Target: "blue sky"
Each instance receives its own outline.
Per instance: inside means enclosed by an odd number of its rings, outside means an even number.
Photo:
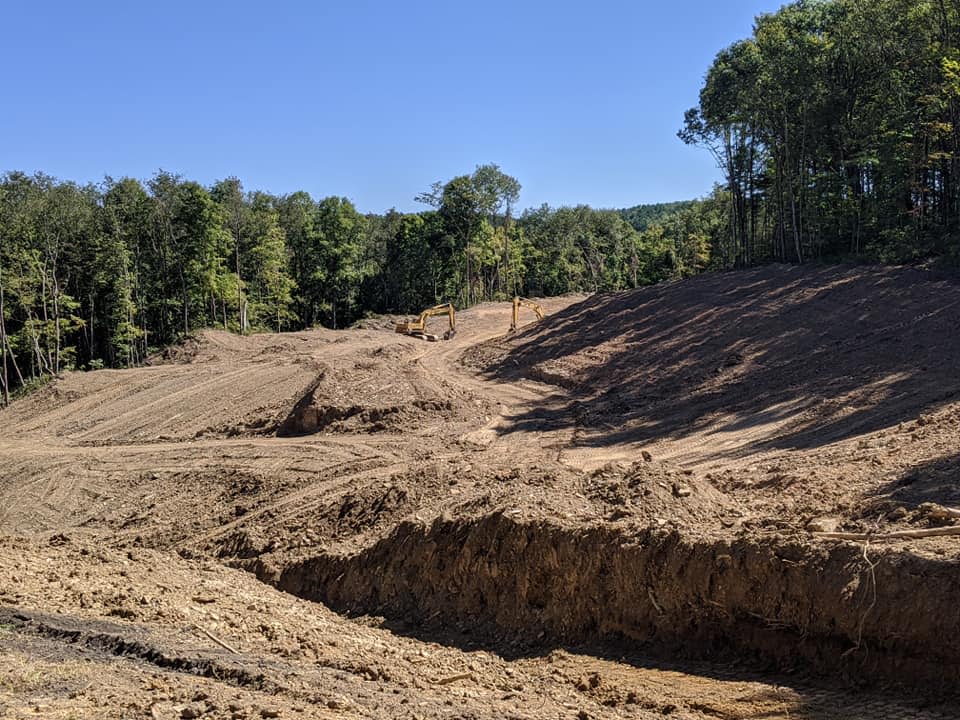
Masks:
[[[777,10],[780,0],[693,0],[671,3],[597,0],[593,2],[382,2],[234,1],[92,2],[5,3],[0,35],[5,58],[0,109],[0,170],[43,171],[66,180],[99,181],[104,175],[148,178],[160,167],[206,184],[235,174],[248,189],[347,196],[363,211],[417,210],[413,196],[434,182],[472,171],[477,164],[495,163],[522,182],[521,207],[586,203],[599,207],[617,207],[701,196],[719,176],[707,152],[686,147],[675,137],[685,109],[695,104],[703,75],[718,50],[750,33],[755,14]]]

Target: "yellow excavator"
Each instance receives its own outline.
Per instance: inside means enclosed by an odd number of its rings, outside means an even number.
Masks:
[[[510,328],[511,333],[518,331],[519,321],[519,312],[521,306],[525,306],[531,309],[536,315],[538,321],[544,319],[544,312],[541,305],[531,300],[517,296],[513,300],[512,322]]]
[[[442,336],[444,340],[448,340],[456,334],[456,322],[455,309],[452,303],[445,303],[424,310],[416,320],[396,324],[395,332],[420,338],[431,342],[439,339],[438,335],[426,333],[426,323],[429,317],[441,315],[447,315],[449,320],[449,328]]]

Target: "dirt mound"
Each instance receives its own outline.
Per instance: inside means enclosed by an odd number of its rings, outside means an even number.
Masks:
[[[372,315],[355,322],[351,327],[355,329],[364,330],[375,330],[393,333],[397,324],[409,320],[409,316],[387,315]]]
[[[319,432],[349,433],[356,432],[396,432],[435,427],[439,424],[469,421],[490,410],[490,403],[482,397],[432,375],[419,364],[403,362],[406,348],[378,347],[346,366],[326,367],[279,427],[280,436],[306,435]]]
[[[40,434],[58,437],[73,443],[91,445],[103,444],[184,441],[208,434],[230,436],[246,433],[261,434],[276,428],[315,376],[315,368],[288,361],[248,362],[234,360],[230,362],[207,362],[190,365],[169,365],[131,370],[104,370],[91,373],[68,373],[41,394],[19,401],[3,412],[5,428],[10,437],[30,437]]]
[[[719,523],[731,528],[743,514],[732,499],[718,490],[708,481],[694,475],[692,470],[681,470],[665,464],[642,461],[629,466],[623,463],[609,464],[591,473],[584,482],[584,492],[588,499],[601,504],[609,511],[608,521],[627,519],[657,527],[670,526],[688,528],[713,528]]]
[[[441,486],[448,483],[435,466],[395,474],[385,478],[376,474],[367,481],[360,480],[328,490],[308,506],[301,506],[285,517],[277,517],[275,512],[249,513],[249,503],[243,505],[234,529],[227,534],[214,538],[200,549],[226,559],[244,560],[274,553],[301,553],[315,548],[336,545],[355,547],[373,543],[378,535],[388,531],[403,519],[430,502],[432,498],[442,495]]]
[[[651,531],[631,536],[601,524],[575,528],[511,517],[499,511],[473,520],[438,519],[431,524],[405,522],[378,544],[356,555],[322,555],[286,567],[274,580],[280,589],[353,613],[385,613],[418,624],[432,621],[477,632],[534,637],[562,643],[623,639],[643,643],[654,642],[693,655],[757,656],[793,667],[799,658],[820,670],[919,683],[955,692],[960,660],[939,638],[960,631],[960,618],[953,612],[956,566],[877,550],[870,557],[858,547],[822,544],[779,538],[697,542],[681,534]],[[903,607],[924,607],[925,619],[903,624]],[[919,586],[911,578],[918,573],[925,579]]]

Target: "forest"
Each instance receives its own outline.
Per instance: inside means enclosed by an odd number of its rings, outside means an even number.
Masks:
[[[459,307],[520,294],[551,295],[569,292],[618,290],[699,271],[706,265],[705,254],[678,253],[663,228],[639,232],[614,210],[542,207],[513,216],[521,184],[494,165],[483,165],[470,174],[435,183],[416,198],[426,207],[419,213],[362,214],[345,197],[314,199],[303,191],[281,196],[245,189],[236,177],[206,186],[163,171],[144,183],[130,178],[86,185],[11,171],[0,178],[0,377],[4,398],[68,369],[137,366],[159,349],[208,326],[239,332],[295,330],[320,325],[340,329],[372,313],[411,314],[437,302],[452,301]],[[698,249],[707,248],[708,237],[697,238]]]
[[[447,300],[460,307],[511,296],[614,291],[710,271],[763,263],[841,260],[958,263],[960,256],[960,3],[955,0],[800,0],[756,19],[753,35],[720,51],[706,74],[697,105],[683,116],[679,139],[713,154],[725,180],[703,199],[611,211],[586,206],[517,210],[521,183],[492,163],[433,185],[417,196],[422,212],[363,214],[347,198],[247,191],[236,177],[205,185],[162,170],[146,181],[128,178],[84,185],[39,174],[10,171],[0,177],[0,385],[3,401],[68,369],[137,366],[159,349],[209,326],[242,333],[347,326],[372,313],[408,314]]]
[[[687,111],[680,134],[681,140],[707,149],[716,159],[727,181],[714,199],[723,205],[729,230],[712,253],[737,266],[769,261],[799,262],[847,257],[898,263],[934,257],[955,265],[960,255],[960,8],[958,0],[802,0],[756,19],[753,35],[720,51],[706,75],[697,106]]]

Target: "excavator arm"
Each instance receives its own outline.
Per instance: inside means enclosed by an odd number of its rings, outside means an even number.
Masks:
[[[544,320],[544,312],[540,304],[528,299],[517,296],[513,300],[513,307],[512,322],[510,328],[510,332],[516,332],[519,325],[519,312],[521,306],[525,306],[531,309],[535,314],[538,320]]]

